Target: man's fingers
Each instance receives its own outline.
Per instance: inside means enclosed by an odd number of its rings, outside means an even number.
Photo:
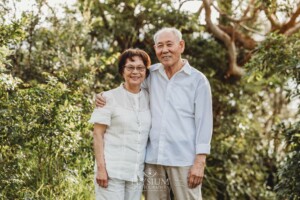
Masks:
[[[195,176],[193,176],[193,179],[192,179],[189,187],[191,188],[195,188],[197,181],[197,177]]]
[[[102,106],[103,108],[103,104],[104,105],[102,100],[98,98],[95,99],[96,105],[97,106]],[[97,96],[96,95],[96,97],[97,97]]]
[[[203,180],[203,176],[202,175],[199,179],[199,184],[202,184]]]
[[[188,179],[188,185],[190,188],[194,188],[198,186],[198,185],[202,183],[203,179],[204,178],[200,176],[190,175]]]
[[[194,180],[193,184],[193,188],[197,187],[200,183],[201,179],[200,177],[195,177]]]
[[[188,185],[191,189],[193,187],[194,177],[193,175],[190,175],[188,181]]]
[[[102,107],[106,104],[106,100],[105,99],[102,95],[103,95],[103,92],[99,93],[101,94],[96,94],[95,99],[96,107]]]
[[[100,100],[96,98],[95,100],[97,108],[98,107],[102,106],[104,105],[102,105]]]

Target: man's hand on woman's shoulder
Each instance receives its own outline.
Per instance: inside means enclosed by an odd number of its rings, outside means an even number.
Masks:
[[[103,92],[96,94],[95,103],[96,103],[96,107],[101,107],[105,106],[106,102],[106,100],[104,96],[103,97]]]

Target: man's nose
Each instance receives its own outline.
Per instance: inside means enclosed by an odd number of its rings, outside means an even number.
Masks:
[[[163,45],[162,52],[168,52],[169,49],[168,49],[167,45]]]

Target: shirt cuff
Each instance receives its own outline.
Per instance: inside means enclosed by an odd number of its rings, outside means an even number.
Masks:
[[[198,144],[196,147],[196,154],[210,154],[211,145],[209,144]]]

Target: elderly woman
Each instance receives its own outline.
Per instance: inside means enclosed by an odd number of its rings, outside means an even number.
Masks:
[[[140,200],[143,187],[143,176],[145,153],[148,136],[151,124],[151,117],[149,107],[149,99],[147,91],[141,88],[141,84],[149,74],[150,59],[148,54],[145,51],[137,49],[128,49],[123,52],[119,59],[119,72],[124,79],[124,83],[118,87],[102,94],[106,99],[106,105],[101,108],[95,108],[93,113],[89,122],[94,123],[94,130],[93,134],[94,140],[95,166],[95,191],[97,200]]]

